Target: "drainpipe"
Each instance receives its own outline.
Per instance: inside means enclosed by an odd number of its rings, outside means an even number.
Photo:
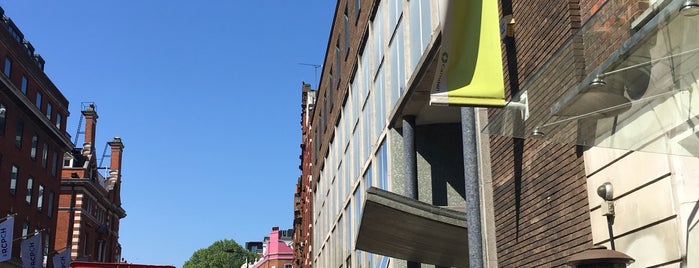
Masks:
[[[415,115],[407,115],[403,117],[402,129],[403,131],[403,152],[404,156],[406,185],[405,192],[405,196],[413,199],[418,200],[418,186],[416,156],[417,155],[415,147]],[[407,268],[417,268],[422,267],[420,263],[411,261],[407,261]]]

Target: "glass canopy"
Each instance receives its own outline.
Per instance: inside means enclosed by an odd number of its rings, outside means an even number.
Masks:
[[[699,16],[686,16],[679,13],[681,1],[672,1],[660,9],[634,10],[635,6],[616,3],[624,1],[609,1],[544,64],[507,106],[497,112],[482,131],[488,134],[547,140],[553,142],[699,157],[699,60]],[[626,19],[621,14],[636,14]],[[615,40],[624,41],[613,46]]]

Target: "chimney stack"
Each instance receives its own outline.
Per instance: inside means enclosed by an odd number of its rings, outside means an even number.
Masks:
[[[91,145],[95,145],[96,133],[96,125],[98,117],[96,112],[94,103],[90,103],[88,107],[83,110],[82,113],[86,121],[85,124],[85,129],[84,144],[88,143]]]
[[[122,161],[122,157],[124,146],[122,142],[120,137],[114,137],[112,141],[107,142],[111,149],[110,162],[110,169],[108,183],[108,190],[110,190],[110,199],[117,204],[121,206],[120,197],[121,169]]]

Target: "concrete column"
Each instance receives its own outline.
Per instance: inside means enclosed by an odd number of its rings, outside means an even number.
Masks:
[[[418,190],[417,167],[416,161],[417,155],[415,144],[415,116],[411,115],[403,116],[403,148],[405,169],[405,179],[406,183],[405,192],[405,196],[418,200]],[[417,268],[421,267],[421,264],[417,262],[407,261],[407,268]]]

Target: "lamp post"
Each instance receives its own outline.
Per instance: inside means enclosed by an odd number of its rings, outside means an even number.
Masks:
[[[249,266],[247,250],[243,251],[238,250],[234,249],[226,249],[225,252],[230,253],[244,253],[245,255],[245,267],[248,268],[249,268]]]

